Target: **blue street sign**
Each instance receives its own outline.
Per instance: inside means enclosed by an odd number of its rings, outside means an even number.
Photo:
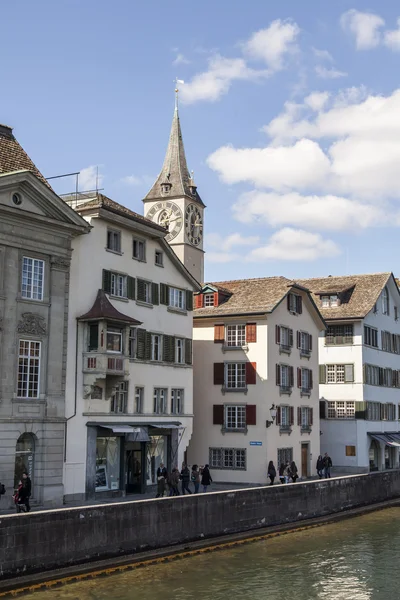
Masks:
[[[262,446],[262,442],[260,441],[250,441],[250,446]]]

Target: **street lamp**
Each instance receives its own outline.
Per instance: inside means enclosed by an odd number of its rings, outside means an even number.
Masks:
[[[269,428],[274,422],[276,417],[277,411],[275,404],[272,404],[271,409],[270,407],[270,412],[272,420],[271,421],[267,420],[266,423],[266,427]]]

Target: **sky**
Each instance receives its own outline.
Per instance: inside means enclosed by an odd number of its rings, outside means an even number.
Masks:
[[[174,109],[174,79],[181,79],[179,112],[189,170],[193,170],[199,193],[207,206],[204,218],[206,281],[281,275],[292,278],[388,271],[399,275],[398,258],[400,251],[400,6],[392,0],[384,2],[308,1],[222,0],[191,3],[180,0],[148,0],[145,4],[128,0],[22,0],[2,4],[0,46],[2,74],[0,122],[13,126],[15,135],[45,177],[80,171],[80,189],[94,189],[98,171],[98,184],[108,196],[143,215],[143,200],[162,166]],[[73,191],[76,183],[72,177],[51,182],[58,193]]]

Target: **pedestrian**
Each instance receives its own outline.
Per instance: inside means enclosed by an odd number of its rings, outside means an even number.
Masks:
[[[206,493],[207,491],[208,486],[212,483],[212,480],[208,464],[205,465],[205,466],[201,468],[201,484],[203,487],[203,493]]]
[[[270,485],[272,485],[274,484],[274,480],[276,477],[276,470],[272,460],[270,461],[268,465],[267,476],[269,477],[270,481]]]
[[[0,482],[0,497],[6,493],[6,489],[4,484]]]
[[[192,494],[191,490],[189,488],[190,476],[190,472],[188,467],[186,463],[182,463],[182,467],[180,475],[181,476],[182,484],[182,495],[188,494]]]
[[[285,482],[286,484],[290,482],[289,481],[291,476],[290,468],[290,464],[288,460],[285,465],[284,474]]]
[[[168,473],[163,463],[159,463],[161,464],[157,470],[157,493],[156,498],[163,497],[165,492],[166,481]]]
[[[282,462],[279,468],[279,475],[280,483],[283,484],[285,483],[285,464],[283,463]]]
[[[325,478],[329,478],[331,477],[330,470],[333,465],[330,457],[326,451],[323,461],[324,467],[324,472]]]
[[[317,473],[320,479],[323,477],[324,464],[324,460],[322,456],[323,455],[319,455],[317,460],[316,467]]]
[[[25,488],[25,494],[26,494],[25,498],[26,512],[30,512],[31,509],[29,500],[31,496],[32,487],[32,483],[30,478],[27,472],[25,471],[24,470],[22,477],[22,481],[23,485]]]
[[[196,464],[192,466],[191,479],[192,482],[194,486],[194,492],[196,495],[199,491],[200,481],[200,475],[197,464]]]
[[[179,481],[180,477],[179,475],[179,471],[175,466],[172,470],[169,480],[170,482],[170,491],[169,496],[179,496]]]
[[[295,483],[298,477],[298,470],[296,465],[294,461],[292,461],[290,465],[290,475],[292,479],[293,483]]]
[[[26,492],[27,494],[26,488],[23,483],[21,479],[15,492],[13,497],[16,508],[17,513],[25,512],[27,511],[26,504]]]

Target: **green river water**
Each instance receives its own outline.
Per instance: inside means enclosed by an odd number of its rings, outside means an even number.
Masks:
[[[167,599],[186,600],[190,599],[211,600],[400,600],[400,508],[391,508],[311,530],[286,535],[226,550],[200,555],[170,563],[155,565],[143,569],[82,582],[25,596],[28,600],[150,600]]]

